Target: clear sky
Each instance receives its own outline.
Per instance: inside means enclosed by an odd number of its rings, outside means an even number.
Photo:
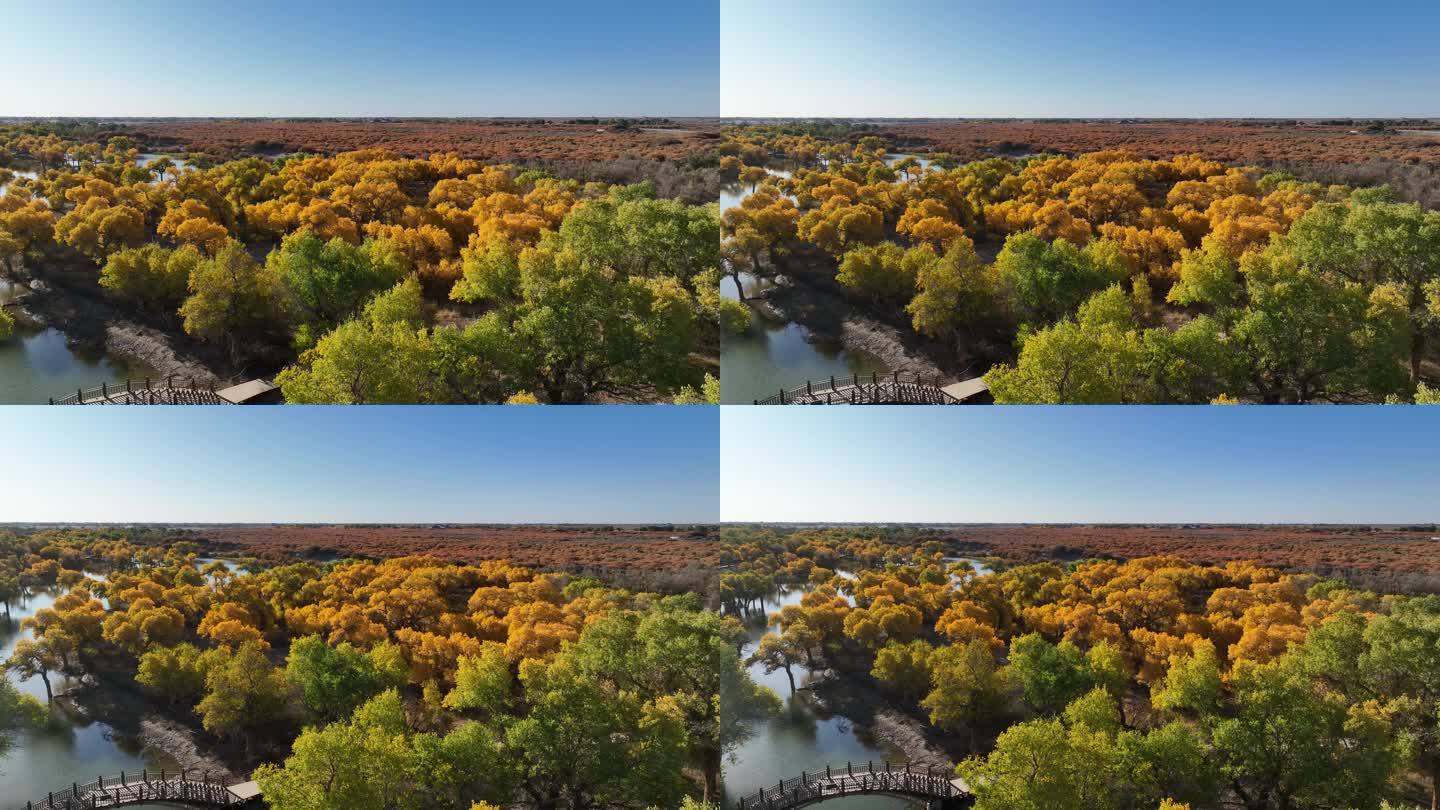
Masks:
[[[0,0],[5,69],[0,69],[0,116],[559,116],[598,115],[715,116],[718,111],[718,7],[715,1],[626,0],[620,3],[553,0],[494,2],[443,0],[289,2],[257,0],[242,3],[111,0],[77,0],[56,7],[27,0]]]
[[[572,523],[714,522],[718,516],[718,413],[711,407],[389,407],[63,408],[5,407],[0,472],[0,522],[503,522]]]
[[[1361,407],[1235,406],[1094,408],[1065,406],[973,408],[723,408],[721,500],[724,521],[861,522],[1222,522],[1383,523],[1440,521],[1440,408],[1388,406]]]
[[[1204,3],[1100,0],[1037,0],[1025,3],[901,0],[878,4],[856,0],[721,0],[721,109],[724,116],[955,117],[1243,117],[1440,116],[1440,4],[1413,0],[1216,0]]]

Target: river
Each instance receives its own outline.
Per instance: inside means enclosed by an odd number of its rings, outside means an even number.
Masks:
[[[47,792],[60,790],[74,782],[87,782],[97,777],[139,772],[143,769],[177,768],[177,762],[162,753],[146,750],[139,741],[122,734],[105,723],[86,718],[57,704],[54,711],[61,721],[48,729],[17,734],[16,744],[0,761],[0,810],[23,808],[25,801],[43,797]],[[30,634],[18,626],[23,619],[52,604],[64,589],[35,591],[13,604],[9,622],[0,612],[0,659],[8,658],[17,642]],[[22,691],[44,700],[46,690],[38,677],[22,681],[7,673],[7,677]],[[51,681],[57,695],[74,685],[62,676],[51,674]],[[158,810],[162,805],[141,805]]]
[[[845,718],[820,714],[812,705],[791,695],[787,678],[783,669],[767,674],[758,662],[747,668],[752,678],[781,696],[786,706],[780,715],[752,725],[752,736],[740,745],[724,763],[723,777],[728,807],[740,797],[804,772],[852,762],[882,761],[903,762],[906,754],[858,729]],[[894,797],[862,796],[827,801],[825,806],[849,810],[891,810],[916,807],[914,803]],[[791,587],[767,597],[762,603],[766,617],[778,612],[786,605],[798,603],[810,587]],[[745,619],[750,638],[742,650],[742,659],[752,655],[766,629],[765,620],[754,614]],[[811,672],[802,665],[795,668],[796,687],[803,687],[811,681]],[[991,571],[979,561],[967,558],[949,558],[950,562],[967,559],[981,576]]]
[[[80,389],[89,389],[104,383],[123,383],[127,378],[136,380],[158,376],[158,372],[142,363],[112,353],[88,351],[69,347],[64,332],[54,327],[40,327],[17,323],[13,336],[0,342],[0,405],[25,404],[45,404],[52,398],[58,398]],[[0,274],[0,306],[10,303],[23,290]],[[165,155],[147,153],[137,156],[137,165],[147,166]],[[17,176],[35,178],[35,171],[12,170]],[[171,156],[178,169],[189,165],[185,160]],[[4,186],[0,184],[0,195],[4,194]]]
[[[88,389],[103,383],[112,383],[158,375],[156,371],[139,362],[118,355],[70,347],[63,332],[53,327],[40,327],[20,322],[18,317],[13,334],[7,339],[0,342],[0,405],[27,404],[43,404],[79,389]],[[0,277],[0,307],[11,301],[22,290],[15,284]]]
[[[741,334],[723,336],[721,359],[722,404],[747,404],[776,395],[781,390],[793,390],[808,381],[859,374],[884,373],[890,369],[883,361],[869,354],[848,349],[841,344],[817,339],[808,329],[799,323],[768,318],[761,312],[754,310],[751,327]],[[733,183],[722,187],[720,201],[722,211],[740,205],[750,192],[747,185]],[[742,272],[740,280],[748,299],[772,285],[767,281]],[[885,156],[887,166],[914,156],[922,167],[928,169],[932,161],[917,155],[898,153]],[[734,300],[739,298],[735,280],[727,275],[722,280],[722,296]],[[790,170],[767,168],[772,175],[788,177]]]
[[[847,349],[840,344],[816,339],[807,328],[798,323],[768,318],[764,313],[753,309],[752,325],[743,334],[723,336],[721,357],[722,404],[750,404],[755,400],[773,396],[782,389],[791,390],[810,380],[887,371],[885,365],[877,358]],[[739,206],[750,193],[749,187],[736,183],[722,187],[720,205],[723,210]],[[741,279],[747,299],[771,285],[767,281],[742,272]],[[726,275],[722,280],[722,296],[734,300],[739,298],[734,279]],[[770,174],[788,176],[787,170],[770,169]]]

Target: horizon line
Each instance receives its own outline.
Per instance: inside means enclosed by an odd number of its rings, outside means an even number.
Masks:
[[[283,113],[261,114],[181,114],[163,115],[128,114],[13,114],[0,113],[0,120],[176,120],[194,119],[259,120],[279,118],[322,120],[396,119],[405,120],[447,119],[462,120],[513,120],[579,118],[617,118],[709,120],[720,118],[719,114],[611,113],[489,114],[384,114],[380,113],[324,114],[301,114]]]

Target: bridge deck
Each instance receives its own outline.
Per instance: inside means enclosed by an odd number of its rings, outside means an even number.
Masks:
[[[117,390],[91,391],[80,394],[72,394],[54,402],[57,404],[116,405],[215,405],[231,404],[210,389],[170,388],[156,388],[127,390],[122,388]]]
[[[25,810],[81,810],[85,808],[111,808],[159,802],[211,808],[238,807],[260,797],[260,790],[255,781],[228,786],[187,777],[195,774],[166,774],[163,770],[159,776],[145,772],[138,776],[103,777],[85,784],[74,783],[70,788],[51,793],[37,801],[25,802]]]
[[[845,768],[830,768],[781,781],[774,786],[740,798],[737,807],[741,810],[789,810],[832,799],[850,796],[882,794],[940,801],[946,806],[970,800],[969,788],[964,781],[947,773],[913,769],[908,766],[883,763],[846,764]]]
[[[982,379],[978,378],[944,384],[939,380],[928,380],[893,372],[886,375],[856,375],[819,381],[809,381],[804,386],[791,390],[780,390],[775,396],[753,402],[758,405],[857,405],[866,404],[887,405],[906,404],[929,405],[950,405],[971,402],[988,401],[988,388]]]

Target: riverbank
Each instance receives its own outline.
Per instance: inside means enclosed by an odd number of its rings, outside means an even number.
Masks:
[[[893,706],[894,698],[879,691],[855,673],[833,668],[812,673],[813,679],[808,686],[809,699],[824,713],[844,718],[860,730],[879,741],[902,752],[909,764],[949,771],[967,754],[964,741],[956,737],[941,734],[918,718]]]
[[[246,781],[237,775],[249,772],[242,764],[232,758],[228,761],[223,755],[205,744],[198,729],[188,727],[174,719],[150,711],[139,702],[134,691],[125,689],[112,689],[96,684],[87,684],[56,695],[53,704],[53,710],[62,713],[68,723],[74,725],[103,724],[113,734],[128,739],[157,760],[170,766],[208,773],[211,781],[227,784]]]
[[[896,328],[862,312],[842,296],[809,283],[800,275],[789,272],[793,264],[773,279],[774,285],[756,294],[747,302],[769,320],[795,322],[809,330],[813,340],[838,345],[849,351],[878,359],[891,372],[897,371],[929,378],[943,378],[949,383],[951,376],[930,356],[920,342]]]
[[[70,349],[115,356],[153,371],[156,377],[172,375],[202,384],[225,384],[232,376],[223,373],[221,359],[214,350],[142,322],[124,312],[107,299],[92,275],[72,267],[39,269],[23,266],[3,276],[21,290],[14,295],[11,310],[22,323],[38,329],[55,328],[64,334],[66,344]],[[95,384],[116,380],[96,380]]]
[[[211,782],[233,784],[246,780],[260,758],[233,745],[224,745],[206,738],[199,716],[174,711],[174,706],[138,685],[130,668],[108,660],[95,660],[94,669],[56,698],[66,710],[88,721],[103,724],[170,767],[209,771]],[[255,751],[270,755],[281,754],[281,746],[263,745]]]

